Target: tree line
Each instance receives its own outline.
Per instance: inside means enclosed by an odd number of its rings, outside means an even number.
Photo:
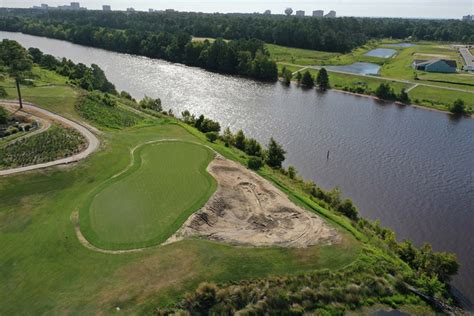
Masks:
[[[61,60],[49,54],[45,54],[37,48],[32,48],[26,49],[17,42],[13,40],[4,39],[0,44],[0,70],[6,72],[14,79],[16,84],[20,108],[22,107],[22,101],[20,85],[24,80],[33,78],[32,70],[34,63],[41,67],[55,72],[70,79],[72,83],[77,85],[86,90],[91,91],[98,90],[105,93],[117,94],[115,87],[106,77],[104,71],[98,66],[94,64],[89,67],[81,63],[76,64],[70,60],[63,58]]]
[[[264,42],[256,39],[242,39],[227,41],[220,39],[213,41],[206,40],[202,41],[193,41],[191,36],[183,30],[170,31],[157,29],[143,30],[132,25],[123,27],[119,29],[111,27],[99,21],[87,23],[83,22],[89,20],[87,11],[83,19],[75,19],[66,13],[60,20],[53,19],[56,13],[52,12],[53,17],[42,19],[43,16],[17,16],[5,15],[0,18],[0,30],[13,31],[65,40],[82,45],[91,46],[119,52],[146,56],[203,68],[212,71],[227,74],[244,76],[263,81],[276,81],[278,76],[276,63],[270,60],[269,55],[264,46]],[[94,18],[95,13],[90,12]]]
[[[123,30],[144,33],[150,32],[176,34],[182,32],[193,36],[231,39],[254,38],[270,43],[286,46],[334,52],[346,53],[374,38],[387,38],[404,39],[410,37],[417,40],[451,41],[467,43],[474,43],[474,23],[452,20],[403,19],[397,18],[365,18],[345,17],[334,19],[326,19],[291,17],[280,15],[240,14],[213,14],[186,12],[156,12],[152,13],[138,12],[133,13],[121,12],[80,11],[73,12],[55,11],[45,11],[18,9],[3,12],[3,25],[13,29],[23,28],[32,31],[39,26],[31,23],[35,21],[46,23],[48,28],[67,25],[100,27],[98,28]],[[65,35],[69,31],[59,28],[53,31]]]

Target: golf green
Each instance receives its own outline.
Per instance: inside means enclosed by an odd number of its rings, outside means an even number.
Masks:
[[[90,242],[97,246],[110,249],[127,249],[154,245],[163,242],[177,230],[192,213],[196,211],[205,204],[216,188],[215,180],[207,173],[206,168],[213,157],[213,152],[208,148],[198,144],[180,141],[166,141],[142,145],[133,151],[131,164],[128,168],[105,182],[94,191],[87,204],[89,215],[85,224],[81,218],[81,229]]]

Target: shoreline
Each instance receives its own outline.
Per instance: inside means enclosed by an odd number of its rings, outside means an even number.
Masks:
[[[409,104],[402,103],[398,101],[389,100],[381,99],[376,96],[372,95],[364,94],[334,88],[326,89],[340,93],[343,93],[355,96],[364,97],[383,102],[390,103],[403,106],[410,106],[414,108],[417,108],[429,111],[441,113],[446,114],[452,116],[457,116],[454,114],[447,110],[442,110],[435,108],[430,107],[411,103]],[[474,113],[469,115],[459,115],[465,118],[474,119]],[[298,87],[302,86],[296,82],[298,81],[292,80],[291,82],[295,84]],[[280,77],[279,77],[278,81],[284,84]],[[310,89],[317,89],[316,86]]]

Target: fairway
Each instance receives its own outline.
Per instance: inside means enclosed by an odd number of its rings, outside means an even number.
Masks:
[[[216,188],[215,180],[206,171],[206,167],[213,157],[212,151],[204,146],[192,143],[180,141],[163,141],[139,146],[133,153],[133,158],[129,167],[115,176],[100,185],[91,195],[80,215],[81,229],[83,233],[90,242],[96,246],[109,249],[127,249],[154,245],[163,242],[176,231],[189,216],[205,204]]]

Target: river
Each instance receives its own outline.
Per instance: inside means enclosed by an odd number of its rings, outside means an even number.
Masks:
[[[462,266],[453,284],[470,302],[474,300],[474,119],[456,119],[446,114],[417,108],[379,102],[366,97],[360,97],[333,91],[322,93],[293,86],[287,87],[279,83],[267,84],[245,79],[221,75],[182,65],[76,45],[67,42],[15,33],[0,32],[0,38],[14,39],[26,47],[37,47],[47,53],[87,64],[95,63],[101,67],[119,90],[126,90],[138,99],[145,95],[161,98],[165,109],[171,108],[175,114],[187,109],[196,114],[204,114],[235,131],[241,127],[246,134],[266,144],[272,135],[288,151],[286,164],[294,165],[304,178],[313,180],[320,186],[327,189],[337,187],[358,206],[362,216],[373,220],[379,219],[382,225],[392,228],[400,240],[409,238],[419,245],[424,242],[430,242],[436,250],[457,253]],[[325,159],[330,150],[330,159]]]

